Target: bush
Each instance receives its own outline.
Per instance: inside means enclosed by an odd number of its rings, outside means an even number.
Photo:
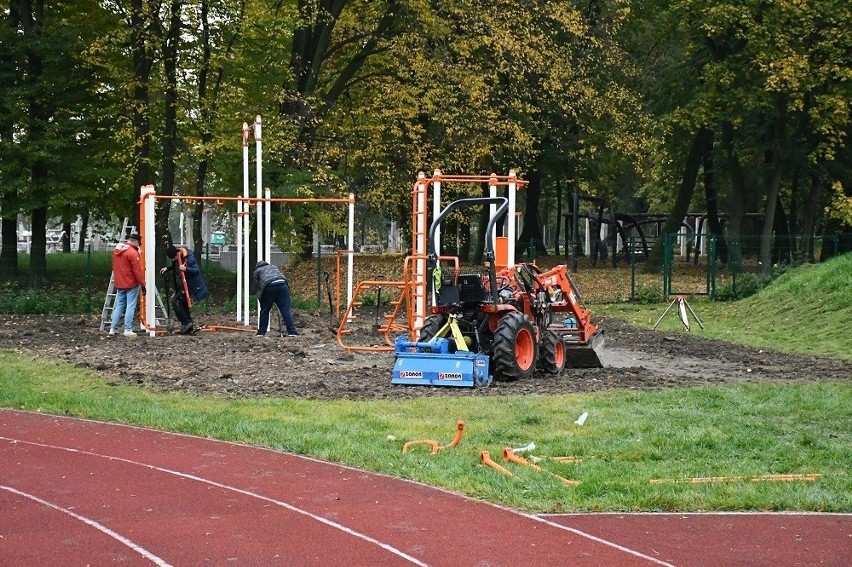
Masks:
[[[640,286],[636,291],[634,297],[634,301],[639,304],[653,304],[663,302],[663,296],[662,292],[659,288],[650,286]]]
[[[89,290],[77,288],[73,290],[60,287],[55,287],[38,289],[34,288],[23,288],[11,282],[0,283],[0,313],[15,314],[57,314],[80,313],[92,313],[103,305],[105,293],[92,294]]]

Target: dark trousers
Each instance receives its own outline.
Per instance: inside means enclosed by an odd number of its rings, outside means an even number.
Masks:
[[[193,324],[193,322],[187,300],[183,290],[179,290],[175,295],[173,299],[173,304],[176,317],[184,328]]]
[[[281,314],[287,329],[288,334],[293,335],[298,334],[292,318],[292,314],[290,309],[291,299],[289,284],[286,282],[282,282],[268,285],[264,290],[260,298],[260,313],[258,327],[258,334],[264,335],[268,327],[271,308],[273,304],[277,305]]]

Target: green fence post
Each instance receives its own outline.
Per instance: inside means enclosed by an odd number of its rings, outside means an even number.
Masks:
[[[716,291],[716,287],[715,282],[716,278],[717,258],[717,242],[715,234],[710,234],[708,241],[708,250],[709,272],[708,293],[711,297],[715,297]]]
[[[635,237],[631,237],[629,243],[629,247],[631,270],[631,280],[630,301],[635,303],[635,279],[636,265],[635,242]]]
[[[90,312],[92,308],[92,291],[93,271],[92,248],[91,242],[87,247],[87,261],[86,274],[87,304],[85,307],[87,312]]]
[[[663,298],[667,300],[671,286],[671,271],[672,267],[671,264],[673,252],[672,245],[672,241],[669,234],[666,234],[662,236],[663,238]]]

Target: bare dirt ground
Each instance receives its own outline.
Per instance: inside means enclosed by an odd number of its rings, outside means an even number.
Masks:
[[[76,316],[0,315],[0,347],[40,358],[63,360],[98,373],[111,383],[135,385],[156,390],[238,398],[283,397],[315,399],[392,399],[431,396],[490,396],[584,392],[614,389],[642,390],[746,382],[754,383],[829,382],[848,381],[852,376],[852,363],[824,357],[787,354],[709,340],[682,332],[660,332],[631,327],[619,320],[604,319],[598,322],[605,331],[606,342],[602,351],[603,369],[568,369],[560,376],[538,374],[531,381],[495,382],[488,388],[448,388],[390,385],[393,353],[347,352],[336,344],[335,336],[328,330],[329,316],[296,310],[293,316],[302,335],[282,338],[274,329],[266,338],[255,338],[253,330],[202,332],[194,336],[171,335],[130,337],[110,337],[99,329],[98,317]],[[235,326],[231,317],[196,315],[197,324]],[[273,311],[273,327],[277,328],[277,311]],[[361,335],[367,337],[369,323]]]

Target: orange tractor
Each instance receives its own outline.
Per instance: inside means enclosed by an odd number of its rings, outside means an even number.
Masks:
[[[434,300],[430,315],[425,319],[417,342],[400,337],[395,346],[396,357],[392,383],[455,386],[487,386],[493,378],[508,381],[530,378],[537,370],[559,374],[565,367],[584,368],[602,366],[597,350],[603,345],[602,331],[592,323],[589,311],[580,304],[579,295],[563,264],[544,272],[532,264],[519,264],[496,270],[494,253],[490,238],[485,239],[485,273],[461,273],[441,267],[436,252],[435,234],[440,222],[453,210],[465,206],[499,204],[499,208],[488,224],[486,234],[490,234],[496,221],[507,209],[507,199],[493,197],[462,199],[449,204],[433,222],[429,231],[428,277]]]

